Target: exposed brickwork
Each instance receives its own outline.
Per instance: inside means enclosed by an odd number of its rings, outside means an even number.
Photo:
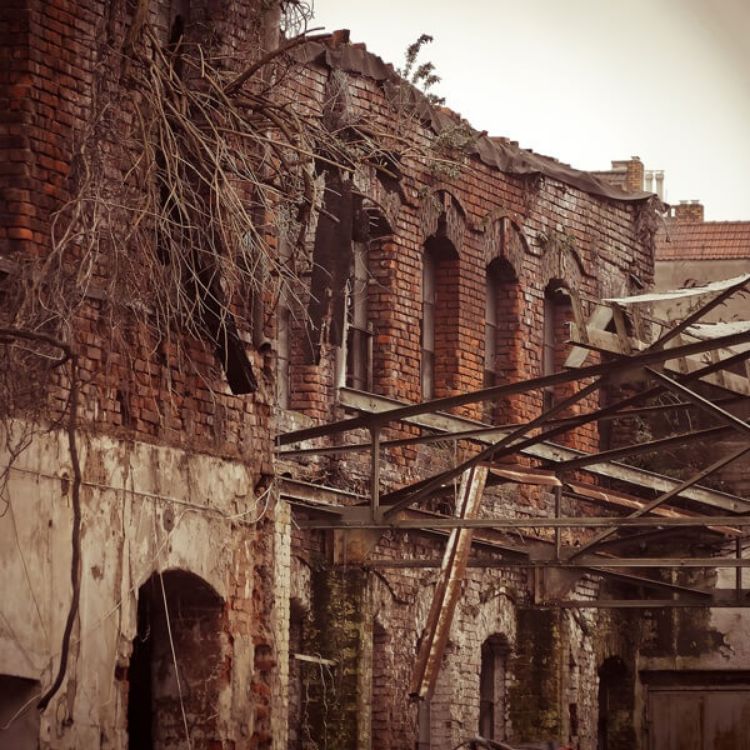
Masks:
[[[506,174],[478,158],[455,151],[455,170],[446,171],[429,158],[404,157],[397,188],[365,166],[352,179],[368,200],[368,222],[379,228],[368,244],[367,310],[372,329],[373,392],[402,401],[420,401],[423,260],[433,243],[437,245],[435,391],[441,397],[483,387],[486,368],[484,328],[486,279],[491,262],[504,264],[497,300],[496,383],[541,375],[545,292],[551,281],[580,292],[585,300],[628,292],[632,273],[648,284],[652,277],[650,207],[598,197],[547,176]],[[222,581],[227,598],[216,620],[220,643],[205,644],[201,623],[177,640],[193,653],[204,645],[211,656],[207,681],[228,700],[245,748],[281,747],[287,734],[295,750],[324,741],[332,749],[413,747],[417,732],[417,707],[406,695],[436,576],[435,568],[375,572],[337,565],[332,535],[300,531],[277,517],[271,502],[259,521],[231,551],[231,570]],[[233,397],[225,384],[210,345],[198,340],[185,341],[193,369],[179,368],[170,342],[155,340],[121,348],[113,346],[107,301],[92,296],[74,321],[82,378],[81,431],[221,456],[244,464],[251,497],[263,494],[270,474],[287,474],[366,494],[369,480],[368,458],[362,454],[272,462],[273,433],[343,416],[336,399],[342,354],[321,329],[319,359],[311,362],[306,311],[312,292],[306,286],[307,258],[291,319],[290,412],[274,413],[274,339],[279,326],[270,313],[262,332],[272,338],[271,347],[247,351],[260,384],[256,394]],[[126,74],[109,49],[124,44],[133,19],[131,4],[96,0],[41,2],[8,2],[0,14],[4,71],[0,79],[1,221],[2,252],[15,259],[47,253],[53,214],[70,198],[75,184],[75,154],[103,90],[112,95]],[[593,750],[597,736],[591,724],[596,663],[587,627],[530,610],[533,584],[524,570],[471,570],[467,573],[428,721],[433,748],[452,748],[479,728],[482,644],[495,637],[508,644],[506,729],[509,739],[530,737],[533,729],[575,739],[583,750]],[[416,152],[430,153],[436,139],[427,124],[405,112],[396,113],[382,81],[313,64],[283,83],[314,115],[323,114],[333,89],[348,124],[364,121],[383,131],[397,127]],[[257,2],[191,2],[188,39],[252,60],[257,57],[262,29]],[[385,451],[382,486],[389,490],[453,465],[477,447],[436,445]],[[504,486],[488,489],[482,511],[531,518],[549,515],[553,497],[545,490]],[[439,560],[445,543],[443,535],[393,532],[371,540],[373,558]],[[116,158],[118,140],[130,131],[132,111],[115,96],[102,139],[107,185],[123,184],[125,166]],[[498,403],[495,421],[528,422],[542,411],[543,394],[539,391]],[[206,723],[200,739],[204,747],[234,746],[223,727],[192,706]],[[241,653],[252,665],[248,681],[234,685],[222,670],[237,656],[239,644],[253,647]],[[165,0],[146,6],[165,39],[174,8]],[[563,438],[571,446],[589,450],[599,443],[594,428],[581,428]],[[564,363],[569,311],[557,316],[555,365]],[[62,414],[69,391],[61,378],[50,393],[50,417]],[[497,559],[500,545],[518,544],[518,535],[495,535],[476,548]],[[173,695],[164,731],[181,731]],[[211,537],[194,540],[203,551],[226,541]],[[459,409],[460,416],[481,418],[481,404]],[[390,429],[384,437],[413,436],[417,428]],[[451,496],[435,501],[437,510],[452,510]],[[542,685],[532,702],[528,673]],[[321,663],[296,659],[295,654],[324,657]],[[563,399],[573,391],[561,386],[554,397]],[[583,583],[574,596],[588,595]]]
[[[651,222],[638,205],[602,200],[550,179],[506,175],[477,160],[458,155],[461,166],[449,179],[413,162],[403,171],[401,208],[388,218],[393,234],[369,242],[367,308],[373,331],[373,392],[402,401],[420,401],[423,259],[428,251],[436,258],[435,391],[437,397],[482,388],[485,376],[484,327],[487,266],[501,264],[497,294],[496,383],[541,375],[545,290],[551,283],[579,291],[584,300],[631,291],[631,273],[650,283],[653,273]],[[468,571],[427,722],[432,748],[451,748],[479,730],[482,643],[496,636],[509,646],[504,712],[506,739],[567,740],[584,750],[596,748],[597,697],[593,618],[576,619],[531,609],[531,583],[524,571]],[[331,678],[343,691],[329,697],[325,724],[330,747],[345,747],[343,721],[359,747],[412,748],[419,735],[417,707],[406,695],[437,572],[433,568],[361,573],[332,568],[332,539],[298,532],[293,535],[292,552],[309,565],[330,568],[327,574],[314,574],[315,586],[307,586],[304,648],[340,662]],[[283,417],[288,429],[341,416],[335,404],[336,348],[322,349],[320,365],[301,365],[303,344],[298,334],[292,359],[292,403],[305,414]],[[387,96],[376,80],[313,66],[307,74],[311,101],[321,108],[329,77],[335,75],[350,120],[388,116]],[[418,480],[467,456],[470,448],[424,447],[388,450],[380,468],[383,490]],[[370,459],[355,453],[285,463],[284,469],[301,478],[317,477],[334,486],[367,494]],[[481,512],[533,518],[551,513],[553,494],[534,487],[488,488]],[[444,544],[439,537],[395,532],[372,540],[373,559],[440,558]],[[497,423],[528,421],[541,413],[543,393],[505,399],[492,415]],[[555,368],[560,370],[567,354],[567,329],[573,314],[564,303],[555,322]],[[573,447],[595,451],[600,440],[595,427],[585,427],[560,438]],[[430,130],[410,120],[406,134],[418,148],[430,143]],[[570,596],[593,597],[598,586],[583,582]],[[384,438],[415,435],[414,427],[389,430]],[[461,415],[482,418],[481,406],[460,409]],[[569,385],[554,390],[557,402],[574,392]],[[574,414],[598,405],[589,399],[566,413]],[[582,513],[588,508],[566,502],[564,513]],[[307,708],[312,718],[321,709],[319,696]],[[451,498],[430,506],[450,513]],[[357,579],[357,587],[343,589],[340,581]],[[353,442],[369,439],[365,431],[350,438]],[[305,714],[294,696],[294,716]],[[506,545],[519,541],[511,535],[500,538]]]

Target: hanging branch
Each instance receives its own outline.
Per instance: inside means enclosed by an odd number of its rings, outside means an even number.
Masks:
[[[73,515],[71,542],[72,551],[70,571],[72,594],[63,634],[58,671],[54,681],[38,702],[37,707],[42,712],[60,688],[66,674],[73,626],[78,612],[80,597],[81,539],[81,508],[80,491],[82,479],[76,436],[79,392],[77,355],[69,345],[51,336],[31,331],[14,328],[0,328],[0,341],[5,342],[15,339],[22,339],[52,347],[62,351],[62,355],[47,366],[52,370],[68,363],[70,371],[70,384],[67,408],[67,440],[73,475],[71,487],[71,495]]]

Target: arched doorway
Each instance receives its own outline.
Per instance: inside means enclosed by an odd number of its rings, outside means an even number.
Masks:
[[[129,750],[160,750],[167,747],[174,748],[191,747],[197,750],[219,740],[217,733],[218,704],[221,691],[229,683],[229,673],[225,662],[222,635],[225,630],[225,610],[223,601],[213,588],[196,575],[180,570],[153,574],[140,588],[138,594],[138,625],[129,669],[128,722]]]
[[[501,635],[493,635],[486,639],[481,648],[479,735],[486,739],[501,740],[506,739],[506,725],[507,703],[506,699],[507,663],[509,648],[507,639]]]
[[[598,750],[627,750],[635,746],[635,734],[633,726],[634,692],[633,677],[620,657],[615,656],[605,659],[598,671],[599,679],[598,702],[599,715],[598,722]]]

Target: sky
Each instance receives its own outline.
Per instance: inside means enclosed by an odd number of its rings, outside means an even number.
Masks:
[[[443,81],[433,90],[477,129],[518,141],[521,145],[586,170],[609,169],[611,160],[639,155],[647,169],[665,171],[665,199],[670,202],[699,199],[705,206],[706,220],[750,220],[750,0],[467,0],[449,3],[438,0],[314,0],[312,26],[330,30],[350,28],[352,42],[365,42],[370,51],[397,65],[402,65],[406,47],[424,32],[435,37],[424,49],[420,61],[432,60]]]

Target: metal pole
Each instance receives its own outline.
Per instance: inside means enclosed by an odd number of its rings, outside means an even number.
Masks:
[[[370,429],[371,439],[371,509],[373,522],[378,523],[382,522],[382,512],[380,506],[380,427],[376,425]]]
[[[742,581],[743,569],[739,564],[735,571],[736,581],[735,579],[736,599],[738,605],[742,600]],[[742,560],[742,540],[739,536],[735,541],[735,551],[737,560]]]
[[[555,489],[555,518],[559,520],[561,512],[562,487],[558,485]],[[555,560],[560,561],[561,545],[561,527],[555,527]]]

